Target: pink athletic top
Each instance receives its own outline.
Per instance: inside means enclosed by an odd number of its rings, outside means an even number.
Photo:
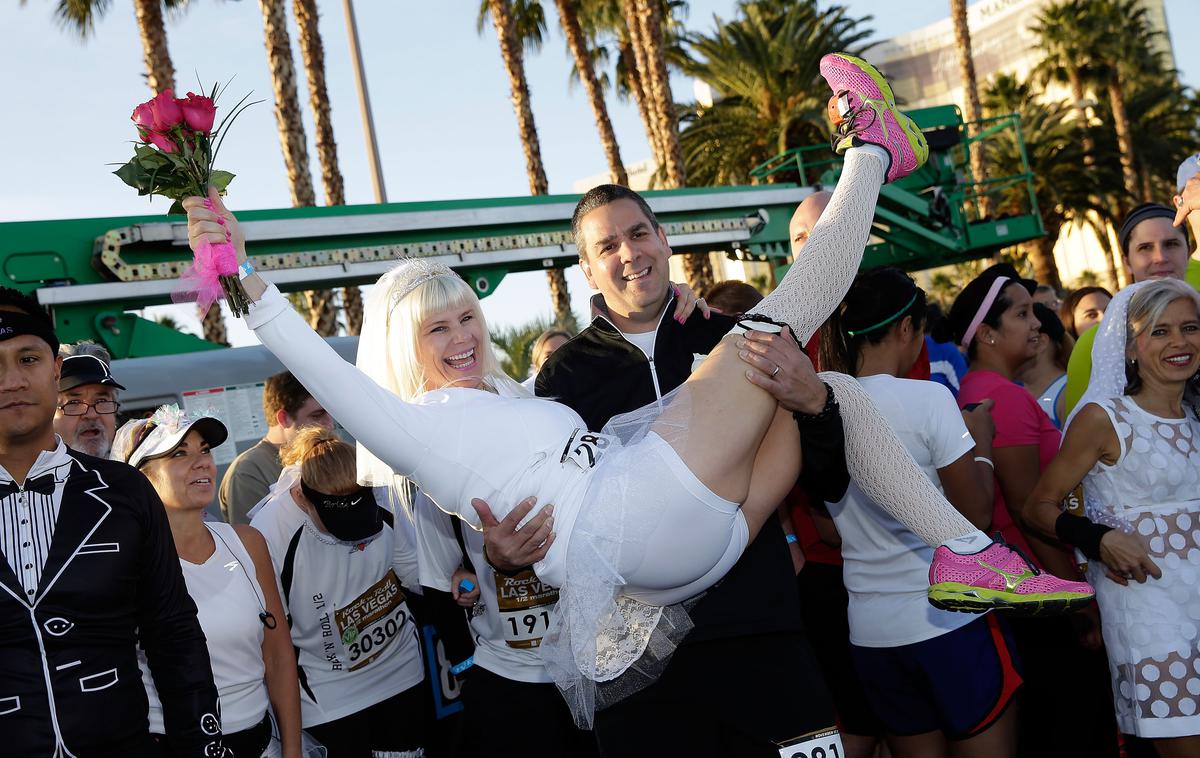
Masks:
[[[993,447],[997,449],[1012,446],[1038,445],[1039,473],[1043,472],[1060,449],[1061,435],[1033,396],[1021,386],[993,371],[972,370],[963,377],[957,400],[960,407],[991,398],[995,404],[992,410],[995,432]],[[999,530],[1006,541],[1017,546],[1033,559],[1033,554],[1027,541],[1014,523],[1004,499],[998,479],[995,485],[995,500],[992,531]]]

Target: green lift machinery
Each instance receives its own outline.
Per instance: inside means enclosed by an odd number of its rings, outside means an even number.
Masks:
[[[928,138],[930,158],[920,170],[881,189],[875,213],[872,240],[864,254],[863,269],[889,265],[909,270],[921,270],[991,256],[1001,249],[1045,235],[1018,116],[1013,114],[983,120],[968,131],[958,107],[952,105],[907,111]],[[827,145],[800,147],[770,159],[750,172],[760,182],[778,181],[782,177],[806,187],[833,188],[841,171],[841,158],[832,157]],[[977,181],[971,174],[970,150],[991,144],[1018,158],[1018,172]],[[980,200],[987,195],[1000,210],[985,218],[980,213]],[[769,243],[758,251],[773,257],[786,256],[787,250]]]
[[[287,292],[370,284],[402,257],[431,257],[455,267],[483,298],[493,291],[508,273],[571,266],[578,257],[567,226],[578,195],[266,210],[238,212],[253,264]],[[191,257],[183,217],[145,216],[0,223],[0,273],[5,284],[36,295],[52,312],[62,341],[92,339],[106,346],[115,358],[155,356],[220,348],[129,312],[168,301],[176,279]],[[953,106],[911,112],[929,137],[933,154],[925,169],[883,189],[876,212],[873,238],[863,265],[898,265],[913,271],[986,256],[1043,234],[1015,115],[997,120],[968,138],[959,110]],[[833,187],[841,164],[823,146],[790,151],[755,169],[756,185],[645,192],[676,253],[721,252],[733,258],[785,264],[789,255],[787,223],[796,205],[819,186]],[[972,144],[1004,133],[1015,139],[1021,150],[1024,173],[977,183],[970,178],[966,153]],[[981,194],[1015,191],[1029,196],[1023,212],[992,220],[976,220],[971,207]]]

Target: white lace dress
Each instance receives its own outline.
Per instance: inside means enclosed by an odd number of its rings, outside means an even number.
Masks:
[[[1162,569],[1162,578],[1124,587],[1108,579],[1098,561],[1091,564],[1088,577],[1097,592],[1120,730],[1151,739],[1200,734],[1200,517],[1200,424],[1189,412],[1186,419],[1166,419],[1149,414],[1128,397],[1119,397],[1096,403],[1107,412],[1121,444],[1120,460],[1111,467],[1098,462],[1084,481],[1088,518],[1141,536],[1148,545],[1151,558]]]

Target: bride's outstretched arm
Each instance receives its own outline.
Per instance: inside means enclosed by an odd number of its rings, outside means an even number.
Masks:
[[[255,272],[241,280],[253,304],[245,321],[262,342],[344,428],[399,474],[411,474],[419,460],[414,449],[400,435],[399,430],[412,428],[422,408],[407,403],[378,385],[353,365],[343,360],[295,311],[285,297]],[[205,207],[203,198],[193,197],[183,200],[188,216],[189,243],[194,249],[201,241],[224,242],[227,228],[241,264],[246,261],[244,238],[236,219],[224,206],[213,189],[209,194],[216,212]]]

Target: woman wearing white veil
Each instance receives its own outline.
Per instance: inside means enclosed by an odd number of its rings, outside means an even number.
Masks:
[[[1200,466],[1200,420],[1197,416],[1196,378],[1200,365],[1200,294],[1179,280],[1167,279],[1136,284],[1120,292],[1110,304],[1092,349],[1093,371],[1087,392],[1069,419],[1061,452],[1044,472],[1026,507],[1031,524],[1045,535],[1076,546],[1092,561],[1087,570],[1099,603],[1120,730],[1154,740],[1159,756],[1200,755]],[[1086,517],[1063,512],[1059,505],[1082,479]]]

